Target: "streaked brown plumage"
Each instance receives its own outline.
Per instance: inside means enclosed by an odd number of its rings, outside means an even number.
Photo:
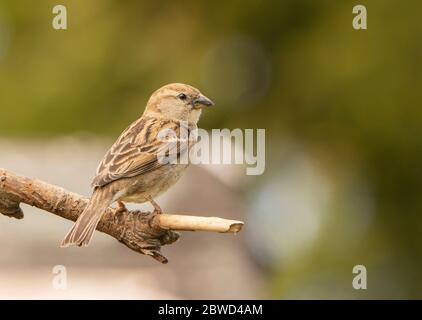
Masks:
[[[212,101],[201,94],[199,90],[188,85],[180,84],[169,84],[155,91],[148,102],[142,117],[133,123],[124,131],[106,154],[99,166],[95,177],[92,183],[94,190],[89,203],[63,241],[62,246],[78,245],[80,246],[88,244],[104,212],[109,205],[116,201],[134,202],[139,203],[150,201],[158,212],[162,212],[153,199],[168,190],[180,177],[186,168],[188,164],[165,164],[159,161],[157,154],[168,148],[168,144],[157,136],[162,129],[172,129],[179,138],[183,129],[191,131],[197,128],[197,124],[203,108],[213,105]],[[180,156],[189,151],[194,142],[190,141],[187,145],[182,143],[174,145],[170,151]]]

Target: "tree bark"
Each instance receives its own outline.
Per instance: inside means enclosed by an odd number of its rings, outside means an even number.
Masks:
[[[183,215],[157,214],[153,212],[125,211],[116,214],[116,208],[109,207],[106,211],[96,229],[113,237],[134,251],[150,256],[163,264],[169,262],[161,253],[161,246],[175,242],[180,236],[176,231],[209,231],[227,233],[238,233],[241,229],[244,222],[213,217],[200,217]],[[78,217],[83,211],[89,200],[82,196],[45,182],[20,176],[0,168],[0,213],[13,218],[22,219],[24,215],[19,203],[24,203],[54,214],[69,220],[76,221]]]

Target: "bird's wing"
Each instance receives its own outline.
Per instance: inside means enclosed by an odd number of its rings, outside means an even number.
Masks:
[[[186,143],[170,143],[166,140],[158,137],[160,131],[171,129],[176,135],[179,140],[181,137],[181,131],[184,127],[189,135],[189,128],[181,126],[179,123],[173,121],[150,118],[141,118],[126,129],[110,149],[98,167],[96,175],[92,183],[92,187],[100,187],[119,179],[132,177],[144,174],[165,165],[158,156],[161,155],[170,155],[173,157],[178,157],[192,146],[191,140]]]

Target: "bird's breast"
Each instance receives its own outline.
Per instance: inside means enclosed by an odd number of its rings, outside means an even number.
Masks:
[[[125,188],[120,198],[115,200],[121,200],[127,202],[142,203],[147,202],[149,196],[153,198],[160,196],[164,193],[178,181],[186,169],[188,165],[180,164],[174,164],[161,167],[151,172],[136,177],[130,178],[130,187]]]

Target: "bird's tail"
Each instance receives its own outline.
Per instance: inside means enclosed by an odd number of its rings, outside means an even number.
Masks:
[[[96,189],[93,194],[87,206],[63,240],[60,247],[68,247],[72,245],[83,246],[87,246],[102,216],[112,201],[112,196],[106,190],[100,189]]]

